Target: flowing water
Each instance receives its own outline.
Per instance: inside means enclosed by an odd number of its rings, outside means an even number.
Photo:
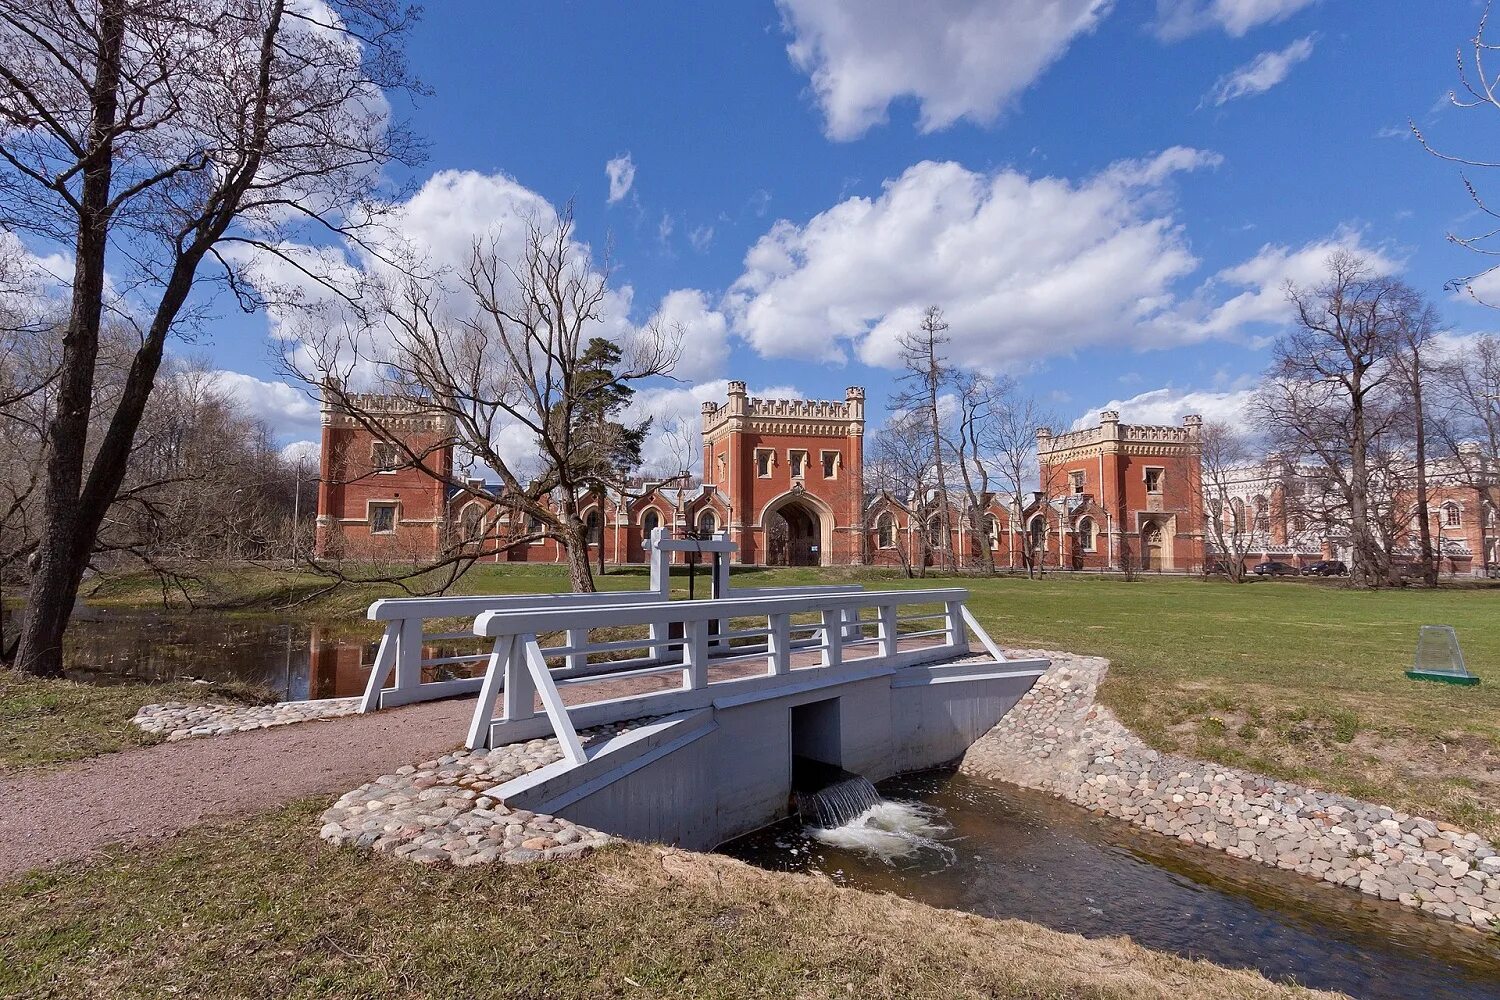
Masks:
[[[836,828],[826,829],[790,820],[727,844],[720,850],[767,869],[823,873],[844,886],[875,891],[888,891],[933,905],[995,917],[1013,917],[1092,937],[1126,934],[1148,947],[1233,967],[1255,967],[1270,978],[1341,991],[1356,997],[1446,1000],[1500,997],[1500,940],[1310,879],[1177,843],[1086,812],[1047,795],[979,781],[949,772],[925,772],[880,783],[885,800]]]

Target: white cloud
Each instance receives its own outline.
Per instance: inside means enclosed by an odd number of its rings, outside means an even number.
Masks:
[[[636,168],[629,151],[608,161],[605,167],[609,185],[608,204],[614,204],[623,199],[632,188],[636,174]]]
[[[1308,59],[1313,51],[1315,38],[1310,35],[1294,41],[1282,50],[1264,52],[1219,79],[1205,98],[1206,102],[1221,106],[1229,101],[1263,93],[1284,81],[1296,65]]]
[[[1255,27],[1282,21],[1319,0],[1157,0],[1156,32],[1164,40],[1177,40],[1207,29],[1216,28],[1233,37],[1242,37]]]
[[[672,374],[676,377],[691,380],[716,378],[722,375],[729,356],[729,336],[727,320],[723,313],[709,307],[705,293],[695,289],[683,289],[668,293],[663,299],[655,317],[667,330],[678,329],[681,334],[681,352]]]
[[[999,368],[1092,345],[1156,346],[1195,336],[1197,332],[1156,322],[1175,306],[1171,285],[1198,266],[1180,226],[1168,213],[1162,184],[1174,172],[1216,166],[1218,155],[1176,147],[1147,160],[1121,162],[1082,182],[1027,176],[1010,169],[983,175],[953,163],[921,162],[887,183],[878,198],[849,197],[800,226],[781,219],[746,253],[744,272],[725,299],[735,330],[765,356],[841,362],[852,350],[868,363],[888,366],[896,360],[900,334],[914,327],[924,306],[939,303],[949,319],[953,359],[970,368]]]
[[[278,438],[316,431],[320,424],[319,404],[301,388],[284,382],[264,380],[248,374],[227,370],[217,370],[211,373],[214,388],[233,401],[246,413],[265,422]]]
[[[715,233],[714,227],[710,225],[700,225],[689,232],[689,241],[695,251],[701,253],[706,252],[712,245]]]
[[[795,66],[809,75],[813,92],[823,112],[827,136],[836,140],[852,140],[885,119],[892,100],[912,97],[920,104],[920,130],[937,131],[965,118],[980,123],[992,122],[1006,105],[1063,54],[1074,37],[1092,30],[1111,8],[1114,0],[928,0],[924,4],[899,0],[778,0],[786,30],[793,36],[787,50]]]
[[[1096,426],[1103,410],[1119,411],[1121,422],[1151,425],[1179,425],[1188,414],[1201,415],[1206,422],[1223,422],[1240,428],[1248,423],[1247,408],[1253,389],[1247,388],[1223,392],[1183,391],[1164,386],[1126,399],[1116,399],[1085,413],[1072,424],[1073,430]]]
[[[279,451],[283,461],[294,462],[307,462],[315,465],[319,460],[321,451],[320,442],[309,440],[300,440],[288,444]]]
[[[1344,229],[1326,240],[1312,242],[1296,249],[1281,245],[1266,244],[1249,260],[1218,272],[1200,291],[1200,302],[1209,301],[1201,318],[1184,318],[1184,322],[1197,325],[1204,336],[1230,336],[1246,327],[1260,324],[1279,326],[1290,320],[1290,307],[1287,300],[1287,284],[1311,288],[1327,278],[1327,258],[1336,251],[1345,250],[1363,257],[1375,275],[1391,275],[1400,269],[1400,263],[1383,250],[1364,245],[1360,233]],[[1225,299],[1225,287],[1244,289]]]

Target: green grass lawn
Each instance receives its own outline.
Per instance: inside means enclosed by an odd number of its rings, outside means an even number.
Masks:
[[[1274,580],[1240,585],[1180,578],[1150,578],[1131,583],[1094,577],[905,579],[897,571],[865,569],[745,569],[734,574],[738,586],[854,581],[873,587],[967,586],[975,613],[1000,643],[1107,656],[1114,664],[1101,698],[1152,745],[1422,812],[1500,837],[1500,588],[1477,586],[1366,592],[1321,582]],[[397,593],[389,586],[350,587],[308,600],[318,579],[258,566],[214,567],[200,573],[195,600],[258,612],[277,609],[362,633],[370,629],[361,612],[373,598]],[[1420,624],[1455,625],[1472,670],[1487,679],[1475,689],[1406,680]],[[454,593],[512,593],[566,590],[562,566],[476,565]],[[103,584],[89,600],[118,607],[160,603],[161,591],[152,579],[128,577]],[[625,567],[599,578],[601,589],[645,589],[645,569]],[[673,588],[685,594],[687,578],[679,568]],[[708,585],[700,569],[699,594]]]
[[[638,846],[614,847],[577,862],[468,868],[430,867],[325,846],[314,835],[320,803],[307,803],[219,828],[206,828],[94,863],[36,874],[0,890],[0,997],[427,998],[475,997],[538,1000],[608,997],[904,998],[1241,998],[1329,996],[1271,984],[1254,972],[1232,971],[1148,951],[1124,939],[1089,941],[1013,920],[993,920],[837,887],[825,879],[765,872],[728,859]]]

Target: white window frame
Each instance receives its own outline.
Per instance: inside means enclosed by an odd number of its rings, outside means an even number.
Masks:
[[[827,480],[838,480],[842,463],[841,451],[835,450],[821,450],[820,455],[820,460],[822,464],[823,478]],[[828,460],[831,455],[833,459],[831,466]]]
[[[892,550],[896,548],[899,537],[899,527],[893,514],[887,511],[877,516],[876,522],[877,548],[883,550]],[[885,539],[883,525],[887,523],[890,525],[890,539],[888,544]]]
[[[776,453],[774,449],[768,448],[755,448],[754,453],[754,458],[757,477],[763,479],[768,479],[772,477],[776,463]]]
[[[366,522],[372,535],[395,535],[401,521],[401,502],[397,499],[372,499],[367,501],[366,508]],[[374,512],[376,507],[391,509],[392,515],[391,528],[384,530],[376,530],[375,525]]]
[[[402,463],[399,447],[393,442],[382,439],[372,440],[371,451],[371,464],[377,474],[393,474],[401,467]],[[380,462],[378,456],[382,448],[390,448],[392,463],[390,467],[384,467]]]
[[[1143,472],[1143,482],[1146,486],[1146,490],[1149,495],[1162,495],[1165,476],[1165,467],[1155,466],[1145,466]],[[1157,478],[1156,489],[1151,489],[1151,472],[1157,472]]]
[[[791,478],[795,480],[805,480],[810,462],[810,455],[807,449],[788,449],[788,459]],[[797,455],[801,455],[800,470],[797,459]]]

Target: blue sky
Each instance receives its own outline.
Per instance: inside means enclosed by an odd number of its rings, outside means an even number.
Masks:
[[[1483,155],[1498,114],[1442,107],[1456,80],[1454,52],[1472,36],[1483,7],[1469,0],[932,0],[510,4],[433,0],[411,42],[410,63],[433,92],[405,111],[431,146],[428,162],[405,182],[427,189],[422,211],[453,212],[473,227],[514,224],[501,205],[527,191],[555,206],[573,201],[581,239],[597,249],[612,242],[620,319],[640,323],[663,307],[691,337],[680,381],[647,397],[655,413],[693,413],[731,377],[823,398],[864,383],[878,414],[891,381],[890,344],[929,301],[948,310],[956,364],[1015,374],[1068,423],[1109,402],[1123,401],[1127,419],[1174,420],[1189,409],[1223,416],[1266,363],[1265,345],[1283,315],[1282,281],[1309,281],[1333,244],[1353,245],[1433,297],[1456,332],[1491,328],[1491,315],[1441,287],[1480,265],[1444,237],[1476,224],[1456,167],[1426,154],[1404,129],[1410,116],[1444,147]],[[313,413],[290,392],[256,384],[274,381],[265,318],[229,315],[194,347],[231,373],[285,442],[315,436]],[[612,200],[606,163],[629,156]],[[467,240],[449,226],[433,239]]]

